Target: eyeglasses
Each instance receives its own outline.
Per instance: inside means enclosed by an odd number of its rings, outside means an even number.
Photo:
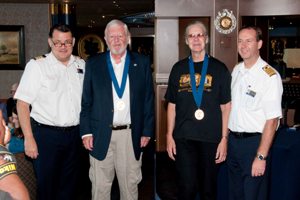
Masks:
[[[54,46],[56,47],[60,47],[64,46],[67,47],[71,47],[73,45],[73,41],[71,40],[67,40],[63,43],[60,41],[55,41],[51,40]]]
[[[199,39],[204,37],[207,35],[204,33],[199,33],[197,34],[190,34],[186,37],[188,37],[188,39],[197,39],[195,38]]]

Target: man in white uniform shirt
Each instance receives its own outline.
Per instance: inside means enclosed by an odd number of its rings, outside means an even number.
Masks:
[[[30,60],[27,64],[19,86],[14,97],[17,99],[17,107],[20,122],[25,138],[25,151],[26,155],[33,159],[34,168],[37,178],[37,198],[41,200],[50,199],[63,200],[74,199],[74,194],[78,164],[78,153],[80,145],[79,128],[79,115],[81,108],[81,103],[82,87],[85,68],[85,62],[81,59],[72,55],[73,47],[75,43],[75,39],[69,26],[65,25],[55,25],[50,29],[48,41],[51,48],[51,53]],[[32,108],[30,113],[30,104]]]
[[[267,183],[268,175],[267,170],[269,162],[270,147],[271,147],[275,133],[282,115],[281,106],[281,98],[283,90],[282,85],[281,78],[277,71],[266,63],[260,56],[259,51],[262,45],[262,31],[257,27],[244,27],[239,31],[238,38],[238,51],[244,62],[239,63],[233,70],[231,87],[232,91],[232,109],[230,114],[229,123],[230,134],[229,134],[227,162],[229,169],[229,194],[231,200],[246,200],[267,199]]]

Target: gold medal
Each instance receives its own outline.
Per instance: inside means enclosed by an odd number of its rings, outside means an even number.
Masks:
[[[204,118],[204,114],[203,110],[199,109],[198,108],[195,112],[195,114],[194,114],[196,119],[198,120],[202,120]]]
[[[121,111],[125,109],[126,106],[124,101],[121,100],[117,101],[116,105],[117,109],[117,110]]]

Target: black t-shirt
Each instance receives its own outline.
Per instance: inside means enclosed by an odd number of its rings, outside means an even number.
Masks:
[[[16,107],[16,102],[18,101],[14,100],[11,96],[7,101],[7,116],[10,117],[12,116],[12,112],[14,107]]]
[[[203,120],[197,120],[194,115],[197,108],[192,92],[190,81],[189,66],[189,60],[186,58],[178,62],[174,65],[170,74],[167,91],[166,90],[165,99],[169,102],[176,104],[176,111],[175,126],[173,134],[173,138],[182,138],[208,142],[219,143],[222,133],[222,115],[220,105],[225,104],[231,101],[231,90],[230,92],[231,77],[230,73],[225,64],[212,57],[209,57],[208,67],[206,77],[201,106],[199,107],[205,112]],[[197,89],[199,85],[201,77],[201,73],[203,62],[194,63]]]

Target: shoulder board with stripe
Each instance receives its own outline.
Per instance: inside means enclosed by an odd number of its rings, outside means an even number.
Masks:
[[[267,65],[262,68],[264,72],[268,74],[270,77],[276,74],[276,72],[273,68],[268,65]]]
[[[34,58],[34,60],[38,60],[46,57],[46,55],[41,55],[43,56],[38,56]]]

